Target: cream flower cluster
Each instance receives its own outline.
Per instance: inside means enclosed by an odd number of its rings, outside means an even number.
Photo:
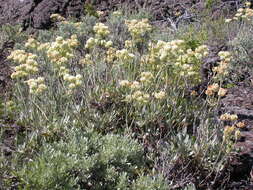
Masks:
[[[234,121],[238,119],[238,116],[236,114],[232,114],[224,113],[226,114],[222,114],[220,117],[220,120],[225,121]]]
[[[25,52],[24,50],[14,50],[8,57],[8,59],[11,59],[20,64],[21,65],[17,65],[19,66],[14,67],[15,72],[12,73],[11,78],[20,78],[25,77],[29,75],[34,74],[38,72],[38,64],[36,60],[37,56],[34,54]]]
[[[47,86],[45,85],[45,81],[43,77],[38,77],[37,79],[33,79],[33,78],[26,81],[24,82],[27,83],[29,87],[29,91],[31,94],[35,94],[35,95],[39,94],[43,92],[47,89]]]
[[[216,92],[218,96],[222,97],[226,95],[227,93],[227,89],[222,88],[216,83],[213,84],[208,86],[206,91],[205,92],[206,95],[211,96],[215,94]]]
[[[148,90],[146,89],[144,84],[148,82],[149,84],[153,78],[153,74],[150,72],[142,72],[140,75],[140,82],[138,81],[133,81],[123,80],[119,81],[119,86],[127,90],[130,90],[130,94],[126,95],[125,100],[125,101],[130,102],[134,101],[135,102],[139,103],[144,104],[148,103],[149,100],[151,100],[151,96],[146,91]],[[166,95],[165,91],[158,91],[160,92],[155,92],[151,95],[153,95],[153,98],[160,100],[164,99]]]
[[[97,46],[101,46],[107,48],[108,48],[112,47],[113,43],[111,40],[106,41],[105,39],[109,34],[110,32],[108,26],[102,23],[97,23],[93,28],[93,29],[95,33],[95,38],[91,37],[86,41],[85,48],[88,49],[92,49]]]
[[[140,20],[132,19],[134,20],[126,20],[125,23],[126,24],[131,35],[134,40],[135,38],[135,41],[141,40],[145,34],[146,34],[152,30],[152,26],[149,23],[148,19],[144,19]]]
[[[63,66],[61,66],[58,71],[59,72],[59,76],[65,76],[65,75],[70,73],[70,71],[67,67]]]
[[[121,80],[119,83],[120,86],[123,87],[130,87],[131,83],[130,81],[126,80]]]
[[[173,65],[174,69],[176,69],[179,74],[183,76],[188,76],[197,75],[199,71],[195,68],[197,67],[196,63],[200,62],[202,58],[208,55],[208,47],[205,45],[198,46],[195,50],[189,49],[188,50],[185,41],[181,40],[174,40],[169,42],[159,41],[156,43],[150,43],[149,46],[149,54],[145,56],[142,57],[142,59],[141,63],[144,64],[152,64],[163,65],[168,64]]]
[[[127,49],[120,49],[122,50],[117,50],[116,52],[116,56],[121,63],[128,63],[132,61],[133,61],[133,60],[135,56],[132,52],[131,54]]]
[[[46,53],[48,57],[56,67],[59,67],[65,65],[69,60],[70,59],[74,57],[73,52],[74,48],[78,46],[78,42],[77,37],[76,35],[72,35],[70,39],[64,40],[63,37],[59,36],[57,37],[55,42],[52,42],[49,46],[49,48]]]
[[[62,16],[59,14],[51,14],[50,17],[51,20],[54,21],[65,21],[66,19]]]
[[[182,50],[183,55],[179,55],[176,61],[178,61],[174,64],[180,69],[180,75],[183,76],[188,76],[197,75],[199,71],[198,71],[193,63],[199,62],[202,58],[208,55],[208,49],[206,45],[202,45],[198,47],[193,51],[192,49],[187,49],[183,54],[183,51]]]
[[[84,58],[80,59],[80,60],[79,64],[84,65],[93,65],[94,63],[90,54],[86,54]]]
[[[231,53],[227,51],[220,51],[218,54],[221,60],[228,62],[230,62],[232,58]]]
[[[66,73],[63,77],[64,81],[66,81],[68,83],[68,87],[70,90],[71,91],[76,88],[80,86],[81,86],[82,82],[82,76],[79,74],[78,74],[75,76],[71,75],[67,73],[67,75]]]
[[[39,42],[35,39],[31,37],[31,39],[30,37],[26,43],[25,42],[25,47],[36,49],[37,49],[38,45],[39,47]]]
[[[243,128],[247,125],[243,122],[239,122],[235,124],[237,125],[236,126],[239,128]]]
[[[157,99],[161,100],[165,98],[166,96],[166,92],[164,91],[159,91],[161,92],[157,92],[153,93],[154,97]]]
[[[153,78],[153,74],[150,72],[142,72],[141,75],[140,82],[147,83],[151,82],[151,81]]]
[[[51,44],[48,42],[44,43],[39,43],[38,47],[37,45],[37,50],[40,51],[45,51],[49,49]]]
[[[134,101],[141,104],[147,104],[150,100],[150,95],[146,93],[143,92],[143,91],[137,90],[139,91],[135,91],[132,95],[127,95],[125,100],[128,102]]]
[[[251,19],[253,16],[253,9],[250,8],[251,4],[250,2],[246,2],[245,5],[247,7],[243,8],[240,8],[238,9],[236,14],[235,15],[232,19],[227,19],[224,21],[228,23],[234,20],[239,20],[240,18],[244,19],[251,20]]]
[[[110,32],[109,29],[109,27],[102,23],[96,23],[94,27],[93,28],[94,31],[98,38],[103,38],[108,36]]]
[[[111,47],[107,50],[106,55],[106,61],[109,63],[113,63],[116,58],[116,50],[117,52],[116,48],[113,48]]]
[[[241,135],[240,130],[236,129],[236,127],[237,127],[241,128],[245,126],[245,124],[241,122],[239,122],[234,125],[230,126],[225,126],[224,132],[223,135],[223,140],[228,140],[232,137],[236,139],[234,140],[238,140],[239,139]],[[234,122],[234,121],[238,120],[238,116],[236,114],[232,114],[227,113],[220,115],[220,120],[223,121],[230,121]]]
[[[117,17],[122,16],[122,12],[120,11],[114,11],[112,14],[112,15]]]
[[[121,80],[119,83],[120,87],[127,87],[133,90],[138,89],[142,88],[141,87],[141,86],[140,82],[136,81],[131,82],[127,80]]]
[[[133,40],[126,40],[125,43],[125,48],[130,49],[134,47],[135,45],[135,44]]]
[[[151,98],[151,96],[147,93],[144,92],[140,90],[138,90],[136,91],[131,94],[126,96],[125,101],[130,102],[134,101],[139,103],[142,104],[146,104],[150,102]],[[155,92],[153,93],[153,97],[158,100],[162,100],[165,99],[166,95],[165,91],[158,91],[160,92]]]
[[[87,49],[92,49],[96,46],[101,46],[106,48],[110,48],[113,44],[113,42],[111,40],[107,41],[103,39],[98,38],[94,38],[93,37],[89,38],[86,42],[85,47]]]
[[[175,40],[168,42],[160,41],[160,40],[154,45],[154,49],[156,50],[161,61],[167,62],[170,61],[171,57],[175,58],[176,57],[181,56],[184,52],[184,41],[182,40]]]
[[[99,40],[92,37],[90,38],[86,41],[85,48],[87,49],[91,49],[95,47],[95,46],[99,44],[99,42],[98,44]]]
[[[223,140],[225,141],[230,140],[231,137],[235,138],[235,140],[237,140],[241,137],[241,133],[240,130],[236,130],[235,126],[226,126],[224,129]]]
[[[218,66],[213,68],[212,70],[216,73],[216,77],[222,76],[226,76],[228,74],[228,70],[230,65],[229,62],[231,61],[232,57],[230,53],[231,52],[225,51],[220,51],[222,52],[218,52],[220,53],[218,54],[221,60],[218,64]]]

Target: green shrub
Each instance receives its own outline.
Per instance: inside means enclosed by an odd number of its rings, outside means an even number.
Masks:
[[[125,187],[131,185],[130,181],[135,180],[145,166],[145,160],[143,156],[143,151],[140,145],[136,142],[125,137],[114,135],[101,136],[97,134],[89,134],[83,135],[79,133],[69,137],[67,141],[61,141],[57,143],[44,145],[40,154],[35,159],[30,161],[17,173],[21,181],[20,187],[24,189],[84,189],[88,188],[96,190],[101,189],[116,189],[117,185],[122,186],[123,175],[126,180],[124,182]]]
[[[251,24],[246,24],[241,27],[236,36],[230,43],[231,46],[234,52],[235,61],[240,62],[238,63],[252,62],[253,60],[252,49],[253,51],[253,42],[250,40],[248,39],[252,39],[253,35],[252,33],[253,25]]]

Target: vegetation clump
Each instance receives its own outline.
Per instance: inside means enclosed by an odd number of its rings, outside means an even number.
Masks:
[[[1,100],[0,109],[0,135],[4,140],[0,141],[5,146],[6,142],[11,142],[11,153],[0,153],[0,172],[3,171],[0,177],[0,185],[6,189],[57,189],[128,190],[156,190],[183,188],[188,189],[219,188],[228,187],[223,184],[218,185],[224,177],[229,178],[230,174],[226,167],[231,154],[237,150],[235,144],[241,137],[245,124],[236,113],[225,112],[217,114],[220,104],[236,81],[231,76],[236,67],[235,62],[250,56],[245,53],[243,58],[234,55],[240,55],[243,48],[243,36],[234,39],[227,49],[216,52],[217,60],[209,69],[210,76],[202,93],[193,90],[189,90],[203,82],[201,74],[205,61],[213,54],[210,43],[208,24],[201,26],[190,24],[187,31],[184,26],[179,25],[176,32],[157,26],[149,20],[146,12],[133,13],[129,14],[119,10],[112,12],[105,22],[101,22],[102,13],[87,5],[86,11],[91,12],[78,21],[66,19],[58,14],[50,15],[55,27],[47,31],[39,31],[33,36],[27,35],[25,40],[18,41],[7,59],[13,67],[12,77],[13,87],[6,101]],[[230,31],[230,27],[235,27],[238,31],[242,28],[252,27],[250,3],[246,2],[232,20],[224,19],[211,21],[205,18],[201,22],[210,22],[210,28],[216,26],[221,21],[224,25],[224,29]],[[9,134],[8,125],[22,127],[23,131]],[[224,37],[215,30],[210,35],[219,38]],[[240,52],[233,44],[241,44]],[[190,31],[192,26],[197,28],[197,32]],[[207,1],[211,5],[215,1]]]

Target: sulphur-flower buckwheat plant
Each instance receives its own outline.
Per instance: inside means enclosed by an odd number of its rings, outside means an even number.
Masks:
[[[78,42],[77,37],[76,35],[72,35],[70,39],[64,40],[63,37],[59,36],[56,38],[55,42],[50,43],[49,48],[46,52],[48,57],[55,67],[57,69],[58,69],[62,66],[66,65],[70,59],[74,57],[73,53],[74,49],[74,48],[78,46]]]
[[[33,79],[33,78],[26,81],[24,82],[28,84],[29,88],[29,92],[32,94],[36,95],[40,94],[46,90],[47,88],[46,84],[45,86],[45,81],[43,77],[38,77],[37,79]]]
[[[126,99],[128,101],[133,101],[139,104],[146,104],[148,103],[150,99],[150,95],[139,90],[137,91],[136,91],[131,95],[127,96]]]
[[[135,41],[137,42],[142,41],[143,37],[147,34],[152,30],[152,26],[149,23],[148,19],[144,19],[140,20],[132,19],[134,20],[126,20],[125,23],[126,24],[131,35],[134,40]]]
[[[220,120],[225,121],[234,121],[238,119],[238,116],[236,114],[232,114],[224,113],[226,114],[222,114],[220,117]]]
[[[140,89],[141,88],[141,84],[137,81],[133,81],[132,83],[131,81],[130,88],[133,89]]]
[[[62,16],[59,14],[51,14],[50,17],[51,20],[55,22],[58,21],[59,22],[67,20]]]
[[[33,38],[29,38],[27,42],[25,43],[25,47],[36,49],[37,49],[39,45],[40,45],[38,41]]]
[[[202,58],[208,55],[208,46],[204,45],[199,46],[194,50],[188,48],[185,41],[181,40],[173,40],[169,42],[167,42],[159,40],[155,43],[149,43],[149,53],[146,55],[142,56],[141,60],[141,64],[143,65],[148,64],[153,65],[157,65],[158,68],[168,66],[172,67],[174,72],[179,73],[181,76],[186,77],[197,78],[199,75],[199,71],[201,63]]]
[[[100,23],[96,23],[94,27],[93,28],[94,32],[95,32],[97,37],[99,38],[103,38],[108,36],[110,32],[108,26],[104,25],[106,24]]]
[[[238,9],[237,12],[233,18],[225,19],[225,22],[228,23],[232,21],[236,21],[240,19],[243,19],[249,21],[252,19],[253,15],[253,9],[250,8],[251,4],[251,2],[245,2],[245,7],[241,8]]]
[[[93,65],[94,63],[90,54],[86,54],[84,58],[80,59],[79,64],[84,65]]]
[[[224,140],[228,140],[232,135],[235,131],[235,127],[233,126],[225,126],[224,130],[223,139]]]
[[[122,64],[125,63],[130,63],[135,57],[136,56],[132,53],[130,53],[127,49],[123,49],[121,50],[117,50],[116,52],[116,56],[118,59]]]
[[[229,62],[231,61],[232,57],[230,52],[226,51],[220,51],[218,54],[221,60],[218,64],[218,66],[217,66],[212,69],[215,74],[214,78],[220,78],[220,79],[226,76],[227,75],[228,75],[229,68],[230,66]]]
[[[226,95],[228,90],[224,88],[220,88],[218,92],[218,96],[222,97]]]
[[[161,100],[165,98],[166,96],[166,95],[165,91],[159,91],[161,92],[156,92],[154,93],[154,97],[159,100]]]
[[[82,76],[79,74],[78,74],[75,76],[71,75],[67,73],[63,76],[64,81],[66,81],[68,85],[67,86],[69,93],[70,93],[75,89],[78,87],[80,87],[82,84]]]
[[[122,87],[130,87],[131,84],[132,83],[127,80],[121,80],[120,82],[119,80],[119,85]]]
[[[36,60],[34,60],[38,57],[34,54],[25,52],[24,50],[16,50],[12,52],[10,56],[8,56],[8,59],[11,59],[20,64],[21,65],[17,65],[19,66],[14,67],[15,72],[12,73],[11,76],[13,79],[16,78],[22,78],[38,72],[38,64]]]
[[[205,92],[206,95],[211,96],[215,94],[215,93],[219,91],[219,85],[216,83],[213,84],[208,86],[206,91]]]
[[[247,125],[243,122],[239,122],[235,124],[237,125],[236,126],[239,128],[243,128]]]
[[[96,46],[101,47],[109,48],[112,47],[113,43],[111,40],[106,41],[106,37],[110,34],[109,27],[102,23],[96,23],[94,27],[93,26],[93,30],[95,33],[95,39],[94,37],[90,37],[86,42],[85,47],[86,49],[90,49],[90,50],[96,47]]]
[[[116,48],[113,48],[111,47],[107,50],[106,55],[106,61],[109,63],[113,63],[117,57],[116,56],[116,50],[117,52]]]
[[[147,83],[151,82],[151,81],[153,78],[153,74],[150,72],[142,72],[141,75],[140,82]]]

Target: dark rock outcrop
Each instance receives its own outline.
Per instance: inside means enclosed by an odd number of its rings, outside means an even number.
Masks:
[[[47,29],[51,27],[50,15],[54,13],[58,13],[64,16],[68,16],[79,17],[83,11],[85,0],[0,0],[0,26],[7,23],[14,24],[21,24],[24,29],[28,28],[30,26],[37,29]]]
[[[38,29],[46,29],[50,28],[52,24],[50,21],[50,15],[54,13],[58,13],[65,17],[71,16],[78,17],[84,12],[84,8],[86,3],[92,4],[97,10],[105,11],[107,13],[112,10],[114,10],[118,7],[126,7],[130,10],[136,10],[140,8],[146,8],[153,14],[152,20],[158,23],[161,22],[171,25],[176,29],[181,22],[192,22],[197,18],[196,14],[191,12],[192,8],[197,11],[201,11],[207,8],[207,5],[200,0],[182,0],[178,1],[174,0],[156,0],[158,1],[150,0],[98,0],[94,1],[90,0],[0,0],[0,26],[3,24],[9,23],[13,24],[18,23],[22,25],[24,29],[31,27]],[[234,12],[240,3],[232,4],[229,2],[223,2],[212,5],[212,15],[206,15],[209,17],[215,17],[219,11],[219,14],[229,14],[230,11]],[[235,0],[236,2],[240,0]]]
[[[11,81],[11,77],[10,76],[12,71],[11,70],[10,63],[8,59],[7,61],[7,57],[9,54],[9,50],[13,48],[14,46],[14,42],[10,41],[8,41],[4,43],[2,48],[0,50],[0,85],[0,94],[3,98],[3,94],[6,94],[10,88]]]

